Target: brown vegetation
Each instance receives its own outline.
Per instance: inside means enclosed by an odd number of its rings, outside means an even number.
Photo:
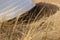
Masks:
[[[60,40],[60,13],[59,15],[60,11],[59,6],[55,5],[57,4],[51,3],[40,2],[35,4],[37,5],[29,11],[21,15],[16,17],[17,18],[11,19],[13,20],[6,21],[0,24],[0,40]]]

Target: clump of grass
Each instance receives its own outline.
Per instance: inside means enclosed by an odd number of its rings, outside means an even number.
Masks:
[[[44,3],[37,3],[39,4],[35,4],[37,5],[29,11],[21,15],[20,15],[13,19],[8,21],[6,21],[2,23],[1,22],[0,31],[0,37],[1,35],[0,40],[51,40],[49,39],[54,40],[56,39],[54,39],[49,37],[48,34],[50,32],[54,29],[52,28],[54,24],[54,22],[52,22],[48,19],[55,14],[59,9],[58,7],[52,4]]]

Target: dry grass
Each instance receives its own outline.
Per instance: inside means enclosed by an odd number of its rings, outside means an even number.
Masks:
[[[46,3],[42,2],[44,3],[41,2],[37,4],[36,5],[36,6],[29,11],[21,15],[20,15],[13,19],[8,21],[6,21],[0,24],[0,40],[60,40],[60,17],[59,19],[60,15],[59,13],[60,13],[59,7],[53,4]]]

